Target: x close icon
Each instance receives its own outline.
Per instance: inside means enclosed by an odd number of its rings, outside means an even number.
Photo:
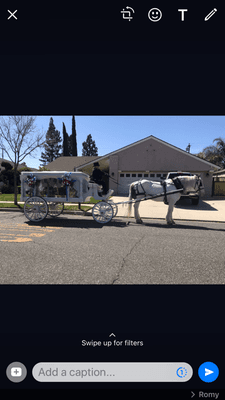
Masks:
[[[17,16],[16,18],[15,13],[18,11],[16,10],[12,12],[10,10],[6,10],[10,13],[10,17],[9,15],[8,20],[13,17],[13,18],[17,20]]]

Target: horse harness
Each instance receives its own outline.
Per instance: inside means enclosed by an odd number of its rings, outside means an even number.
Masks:
[[[199,192],[203,189],[205,188],[202,186],[202,182],[200,177],[198,175],[198,178],[196,182],[196,185],[194,186],[197,186],[197,190],[195,191]]]
[[[147,196],[147,193],[146,193],[140,179],[133,187],[133,194],[135,199],[137,195],[142,195]],[[161,182],[162,188],[163,186],[164,196],[164,204],[168,205],[167,192],[167,186],[165,181],[163,182]],[[183,189],[183,186],[179,178],[177,177],[172,179],[174,186],[175,184],[176,189]]]
[[[146,193],[141,182],[141,180],[139,181],[134,185],[133,190],[134,188],[134,193],[136,199],[137,194],[138,195],[144,194],[146,197]]]

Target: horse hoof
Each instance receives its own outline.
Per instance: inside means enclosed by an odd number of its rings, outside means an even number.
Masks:
[[[167,225],[172,225],[174,223],[171,221],[167,221]]]
[[[142,224],[144,222],[140,219],[138,220],[136,220],[137,225],[138,224]]]

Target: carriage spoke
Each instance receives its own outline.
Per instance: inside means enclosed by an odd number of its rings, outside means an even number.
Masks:
[[[32,197],[27,199],[24,205],[24,213],[27,218],[31,221],[35,222],[43,220],[47,215],[48,213],[48,206],[46,202],[43,198],[36,196],[37,197]]]
[[[51,202],[49,203],[48,204],[48,215],[50,215],[52,217],[56,217],[58,216],[63,212],[64,208],[64,203],[58,202]]]
[[[92,215],[96,222],[97,221],[99,223],[108,223],[112,219],[114,214],[112,206],[108,203],[103,201],[102,202],[96,203],[92,210]]]

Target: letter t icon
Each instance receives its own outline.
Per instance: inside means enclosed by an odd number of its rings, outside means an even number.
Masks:
[[[181,21],[184,21],[184,12],[187,12],[189,10],[187,9],[178,9],[179,12],[181,12]]]

